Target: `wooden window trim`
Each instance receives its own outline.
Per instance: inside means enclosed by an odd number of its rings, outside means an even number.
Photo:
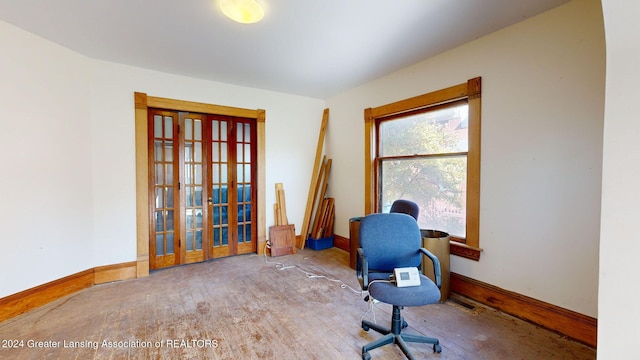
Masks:
[[[149,96],[145,93],[134,92],[135,114],[136,170],[136,211],[137,277],[149,276],[149,220],[151,215],[150,211],[148,189],[149,178],[148,161],[148,137],[147,108],[160,108],[181,111],[248,118],[256,120],[258,164],[257,173],[257,200],[258,216],[256,220],[258,238],[257,253],[261,253],[266,243],[266,217],[265,170],[265,130],[266,112],[262,109],[255,110],[210,104]]]
[[[478,261],[480,257],[479,224],[480,194],[480,156],[481,126],[481,78],[477,77],[469,80],[465,83],[373,108],[364,109],[365,127],[365,192],[364,200],[365,214],[377,212],[376,186],[377,182],[377,174],[375,170],[376,119],[404,113],[462,99],[468,99],[469,109],[469,146],[467,158],[467,196],[466,239],[452,239],[451,244],[451,253],[463,257]]]

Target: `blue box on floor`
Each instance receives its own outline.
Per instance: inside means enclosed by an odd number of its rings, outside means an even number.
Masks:
[[[333,247],[333,242],[334,238],[333,236],[317,239],[315,239],[309,236],[307,240],[307,247],[308,247],[314,250],[321,250]]]

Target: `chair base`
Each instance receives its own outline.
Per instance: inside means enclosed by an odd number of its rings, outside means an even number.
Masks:
[[[364,320],[362,322],[362,329],[366,331],[372,329],[384,335],[383,337],[363,346],[362,349],[362,360],[369,360],[371,357],[368,352],[382,346],[394,343],[398,345],[401,350],[409,360],[415,360],[408,347],[407,342],[411,342],[433,344],[433,351],[439,354],[442,350],[438,339],[423,336],[401,333],[402,328],[407,326],[400,314],[401,307],[397,306],[393,306],[393,311],[391,329],[386,328],[371,322]]]

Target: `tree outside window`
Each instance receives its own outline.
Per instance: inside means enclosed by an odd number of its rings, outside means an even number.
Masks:
[[[419,224],[421,228],[445,231],[454,236],[464,238],[466,234],[466,185],[468,142],[468,103],[463,100],[402,115],[377,120],[378,134],[378,154],[377,158],[379,175],[379,211],[387,213],[393,202],[398,199],[406,199],[416,202],[420,208]]]

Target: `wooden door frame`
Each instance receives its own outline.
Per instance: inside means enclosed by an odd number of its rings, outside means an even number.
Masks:
[[[136,261],[137,277],[144,277],[149,275],[150,263],[149,245],[151,209],[149,203],[148,185],[149,181],[148,158],[148,116],[147,111],[148,107],[179,111],[232,116],[252,119],[256,120],[258,162],[257,167],[257,206],[258,211],[256,223],[258,237],[256,246],[257,253],[261,253],[266,244],[265,169],[265,130],[266,112],[262,109],[255,110],[179,100],[149,96],[145,93],[134,92],[135,114],[136,180],[136,230],[137,256]]]

